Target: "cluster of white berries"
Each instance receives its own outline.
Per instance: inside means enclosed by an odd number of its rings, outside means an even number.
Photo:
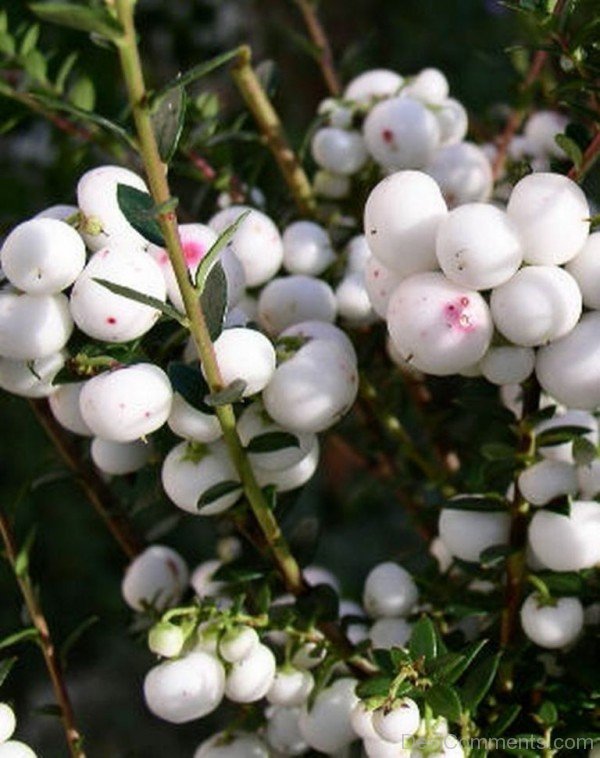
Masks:
[[[315,629],[311,631],[313,641],[299,641],[291,647],[288,632],[261,631],[245,622],[221,621],[232,607],[227,583],[212,578],[221,565],[237,556],[240,543],[227,538],[218,549],[222,558],[201,563],[190,575],[181,557],[167,547],[151,546],[130,564],[123,582],[123,594],[129,606],[138,611],[150,606],[163,611],[179,602],[189,583],[201,603],[209,599],[218,612],[187,635],[168,613],[149,632],[148,642],[151,651],[165,660],[149,670],[144,683],[144,696],[149,709],[158,717],[177,724],[197,719],[215,710],[224,698],[239,704],[264,702],[265,725],[255,734],[228,732],[215,734],[199,746],[195,758],[217,758],[221,756],[301,756],[311,749],[333,755],[361,738],[368,756],[429,755],[435,742],[435,755],[462,757],[460,745],[449,733],[445,719],[422,721],[417,703],[408,698],[400,698],[391,705],[370,709],[355,695],[356,681],[341,667],[337,677],[310,699],[316,682],[311,670],[322,661],[325,650],[314,638],[321,634]],[[405,618],[416,610],[419,592],[410,574],[398,564],[389,562],[376,565],[365,580],[362,605],[342,599],[339,615],[353,618],[347,630],[354,642],[369,638],[374,649],[404,648],[408,642],[412,626]],[[303,572],[309,585],[327,584],[339,593],[339,583],[329,571],[312,565]],[[291,598],[283,595],[273,601],[274,606],[288,602]],[[430,746],[421,752],[420,744]]]
[[[12,708],[6,703],[2,702],[0,705],[0,758],[36,758],[36,753],[27,745],[20,741],[12,739],[16,726],[16,717]]]
[[[590,232],[590,210],[584,193],[572,180],[558,174],[540,173],[527,176],[513,188],[506,210],[489,203],[468,203],[449,212],[437,184],[422,172],[405,171],[393,174],[378,184],[370,194],[365,209],[365,235],[373,257],[366,264],[366,284],[375,310],[386,319],[395,355],[421,371],[433,374],[483,374],[489,381],[501,385],[523,382],[535,370],[543,389],[567,407],[594,410],[600,403],[599,362],[591,359],[600,349],[599,332],[600,280],[597,254],[600,236]]]
[[[406,78],[391,70],[379,69],[364,72],[349,83],[340,99],[327,99],[318,107],[325,124],[316,131],[312,140],[312,155],[319,168],[314,181],[316,194],[333,199],[340,199],[349,195],[352,176],[362,171],[371,159],[385,173],[402,169],[417,169],[425,171],[437,181],[450,207],[464,203],[487,200],[491,195],[493,184],[491,165],[485,151],[476,145],[465,140],[468,127],[467,113],[459,101],[449,96],[449,84],[443,72],[427,67],[414,76]]]
[[[68,358],[66,346],[74,328],[101,345],[131,343],[148,333],[160,317],[159,309],[110,291],[96,280],[111,282],[182,310],[183,302],[166,250],[143,239],[125,218],[118,201],[119,184],[146,192],[145,182],[128,170],[108,165],[85,173],[77,187],[78,206],[57,206],[15,228],[5,240],[0,256],[8,284],[0,294],[0,388],[29,397],[47,396],[57,421],[74,434],[93,437],[90,454],[98,469],[109,475],[122,475],[141,469],[153,456],[151,434],[166,424],[181,440],[165,458],[161,474],[166,493],[177,506],[192,513],[217,514],[239,500],[238,476],[227,455],[216,413],[194,407],[174,389],[164,369],[150,362],[114,366],[81,381],[54,385],[53,380]],[[250,211],[220,256],[227,283],[228,310],[225,328],[213,346],[225,387],[240,379],[247,405],[239,419],[238,431],[250,454],[259,484],[285,491],[301,486],[314,474],[319,458],[318,434],[336,423],[352,406],[358,387],[356,356],[350,340],[333,324],[338,310],[336,293],[318,277],[336,259],[327,231],[315,222],[292,222],[282,234],[264,212],[231,205],[211,218],[208,224],[188,224],[180,227],[181,244],[192,276],[215,240],[244,213]],[[279,450],[265,450],[256,439],[286,433],[291,445]],[[203,495],[226,482],[224,493],[198,508]],[[196,367],[198,357],[192,344],[185,351],[184,360]],[[246,288],[262,288],[257,302],[246,294]],[[363,286],[361,309],[371,312]],[[276,277],[283,263],[287,275]]]

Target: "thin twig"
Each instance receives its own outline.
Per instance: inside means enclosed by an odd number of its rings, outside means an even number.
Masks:
[[[65,464],[76,476],[76,480],[95,510],[105,523],[110,532],[128,558],[133,560],[144,548],[144,542],[137,533],[110,489],[90,464],[82,458],[78,449],[72,438],[56,421],[45,400],[30,400],[29,404],[38,421],[43,428]]]
[[[246,103],[257,123],[267,145],[278,164],[283,177],[300,212],[306,216],[315,216],[316,205],[313,191],[309,180],[296,154],[289,144],[281,122],[253,69],[251,61],[251,49],[247,46],[242,46],[232,69],[232,75]]]
[[[318,15],[315,5],[314,0],[294,0],[302,15],[310,37],[318,53],[318,63],[322,73],[324,80],[331,95],[337,98],[341,93],[341,84],[335,66],[330,43],[327,35]]]
[[[514,494],[510,509],[511,522],[510,526],[509,543],[510,553],[506,561],[506,571],[504,600],[500,626],[500,645],[504,650],[512,646],[518,627],[519,610],[521,605],[526,574],[526,561],[527,529],[529,521],[530,506],[521,493],[518,484],[518,475],[521,471],[517,471],[514,482]],[[517,447],[517,454],[524,456],[531,453],[534,442],[533,435],[527,421],[530,415],[538,409],[541,390],[536,378],[532,377],[523,386],[522,408]],[[501,673],[502,686],[507,691],[512,688],[512,673],[510,665],[504,664]]]
[[[47,622],[27,570],[20,568],[18,564],[18,557],[19,553],[10,521],[0,507],[0,532],[5,548],[6,556],[14,572],[30,618],[38,633],[38,642],[41,649],[57,702],[70,754],[74,758],[86,758],[82,746],[82,738],[76,726],[73,710],[64,678],[59,658],[56,653]]]
[[[592,169],[600,155],[600,128],[596,126],[595,134],[585,151],[584,151],[581,165],[578,167],[574,165],[570,170],[568,174],[568,177],[576,181],[581,181],[589,172]]]

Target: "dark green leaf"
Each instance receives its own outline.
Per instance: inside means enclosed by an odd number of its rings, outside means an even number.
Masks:
[[[117,20],[106,10],[102,6],[90,7],[69,2],[40,2],[29,5],[30,10],[44,21],[90,33],[94,33],[112,41],[118,41],[123,35],[123,29]]]
[[[481,448],[481,452],[484,458],[491,461],[500,460],[514,459],[516,455],[515,449],[509,445],[501,443],[486,443]]]
[[[207,506],[225,496],[237,491],[241,490],[241,486],[240,482],[230,480],[232,481],[224,481],[210,487],[202,494],[198,500],[197,506],[199,510]]]
[[[38,632],[36,628],[32,626],[18,631],[9,635],[0,641],[0,650],[22,642],[36,640],[39,638]]]
[[[198,266],[194,279],[195,286],[200,294],[204,291],[211,271],[218,258],[219,254],[223,249],[231,240],[243,222],[251,211],[247,210],[240,215],[235,221],[222,232],[203,258]]]
[[[200,370],[188,364],[181,362],[171,362],[166,370],[174,390],[180,394],[191,406],[205,413],[213,413],[212,409],[203,401],[208,391],[208,386]]]
[[[190,69],[186,72],[178,76],[167,84],[159,91],[158,96],[160,98],[174,88],[185,87],[200,78],[204,76],[238,56],[239,52],[239,48],[237,48],[219,55]]]
[[[484,659],[470,671],[462,688],[461,694],[461,698],[465,708],[473,714],[489,690],[495,678],[501,656],[501,652]]]
[[[455,689],[447,685],[441,684],[436,684],[425,692],[425,700],[432,709],[435,716],[442,716],[450,721],[458,722],[460,720],[462,708],[459,696]]]
[[[557,709],[555,705],[552,701],[547,700],[542,703],[536,715],[544,726],[553,727],[557,722],[559,717]]]
[[[103,279],[97,278],[93,278],[93,280],[113,293],[160,311],[164,315],[179,322],[184,326],[186,322],[185,317],[174,308],[168,304],[154,297],[140,293],[128,287]]]
[[[40,715],[53,717],[58,718],[62,718],[62,710],[58,704],[52,703],[48,703],[34,708],[35,712]]]
[[[465,669],[463,667],[466,662],[466,657],[459,653],[448,653],[437,657],[429,662],[427,666],[427,673],[434,679],[440,681],[455,681]],[[456,671],[460,671],[458,675],[455,679],[450,679]]]
[[[489,731],[489,736],[496,737],[501,735],[508,729],[518,716],[522,709],[521,705],[517,704],[512,704],[505,707],[499,714],[496,720],[492,724]]]
[[[187,96],[184,88],[180,86],[171,89],[159,98],[154,101],[151,115],[153,128],[158,146],[160,156],[163,162],[169,163],[175,153],[184,125],[187,102]]]
[[[208,395],[204,399],[206,404],[212,407],[216,407],[237,402],[242,399],[246,384],[243,380],[237,379],[222,390]]]
[[[268,570],[264,565],[250,564],[245,560],[237,560],[223,564],[211,577],[214,581],[220,581],[229,583],[242,584],[264,578]]]
[[[563,516],[569,517],[571,510],[571,497],[567,495],[563,495],[557,497],[545,504],[544,509]]]
[[[495,511],[505,511],[507,506],[505,498],[499,495],[488,494],[490,495],[463,495],[452,498],[444,502],[444,508],[471,511],[482,511],[486,512]]]
[[[411,655],[414,659],[424,657],[426,661],[434,659],[437,653],[437,637],[434,624],[427,616],[423,616],[414,626],[410,638],[408,648]]]
[[[308,619],[316,621],[333,621],[338,618],[339,610],[339,597],[335,590],[329,585],[325,584],[321,584],[308,588],[308,591],[299,597],[296,602],[296,607],[300,616],[304,619]]]
[[[11,657],[3,659],[0,663],[0,687],[3,685],[13,667],[17,660],[16,656]]]
[[[61,646],[60,655],[61,662],[63,669],[67,669],[68,658],[69,654],[73,648],[81,638],[86,631],[96,624],[99,620],[99,616],[90,616],[79,624],[67,637]]]
[[[285,432],[276,431],[274,432],[267,432],[254,437],[247,446],[247,451],[254,454],[261,453],[267,453],[299,446],[298,438],[293,434]]]
[[[589,465],[598,457],[598,449],[588,438],[581,436],[574,439],[572,445],[572,453],[575,463],[580,466]]]
[[[552,572],[540,572],[536,575],[546,586],[549,592],[553,596],[577,596],[581,594],[585,587],[585,580],[581,574],[574,572]]]
[[[8,56],[11,56],[15,54],[15,48],[16,50],[15,42],[12,36],[4,31],[0,31],[0,52]]]
[[[536,444],[538,448],[543,447],[555,446],[569,442],[582,435],[589,434],[590,430],[589,427],[585,427],[573,425],[566,425],[559,427],[555,427],[542,431],[536,435]]]
[[[200,299],[201,306],[209,332],[211,340],[214,342],[221,333],[224,325],[227,309],[227,280],[221,264],[217,262],[213,266],[208,274]]]
[[[576,142],[565,134],[557,134],[555,137],[555,141],[560,148],[564,151],[567,156],[578,170],[581,167],[583,159],[583,154],[581,149]]]
[[[156,217],[156,208],[152,197],[147,193],[127,185],[119,184],[117,190],[117,198],[120,209],[133,228],[147,240],[161,247],[165,247],[164,239]]]
[[[375,676],[364,681],[360,682],[356,689],[357,696],[362,699],[367,699],[373,697],[386,697],[390,690],[394,678],[390,676]]]

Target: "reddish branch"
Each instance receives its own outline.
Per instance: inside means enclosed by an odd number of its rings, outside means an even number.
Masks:
[[[331,96],[338,97],[341,93],[341,85],[335,67],[330,43],[327,35],[317,13],[314,0],[294,0],[302,15],[310,37],[318,53],[318,62],[324,79]]]
[[[81,746],[82,742],[81,736],[76,726],[73,710],[65,682],[61,665],[52,640],[47,622],[28,572],[19,567],[19,552],[14,536],[11,523],[5,513],[0,508],[0,533],[4,544],[6,556],[13,570],[27,609],[31,621],[37,631],[37,641],[41,649],[57,702],[70,754],[74,758],[85,758],[85,754]]]
[[[582,160],[580,167],[574,166],[572,167],[568,174],[569,178],[576,180],[582,179],[594,165],[600,154],[600,128],[596,127],[595,135],[585,151]]]
[[[65,464],[76,475],[76,480],[92,506],[103,521],[127,557],[131,560],[144,549],[144,542],[137,533],[110,489],[92,466],[82,458],[77,446],[72,438],[56,421],[45,400],[30,400],[30,406],[40,424],[43,428]]]

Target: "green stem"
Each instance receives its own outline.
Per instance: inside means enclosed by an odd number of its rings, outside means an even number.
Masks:
[[[251,52],[249,46],[242,46],[232,70],[232,75],[248,107],[252,113],[269,148],[278,164],[283,177],[287,184],[295,203],[302,214],[311,217],[316,216],[316,203],[310,182],[297,156],[289,144],[280,120],[252,67]]]
[[[114,8],[125,33],[118,45],[119,56],[138,137],[138,144],[152,196],[157,206],[164,206],[171,198],[167,177],[167,167],[161,160],[151,121],[148,95],[143,76],[134,21],[135,0],[114,0]],[[301,571],[284,538],[278,523],[256,479],[237,432],[235,415],[232,405],[221,405],[216,410],[230,457],[240,477],[248,502],[269,546],[270,551],[288,590],[297,594],[303,592],[305,587]],[[186,260],[179,237],[176,214],[172,211],[165,211],[159,215],[158,219],[182,297],[190,326],[190,331],[197,348],[210,389],[215,393],[223,388],[223,383],[204,315],[195,289],[189,278]]]
[[[85,753],[82,747],[82,738],[76,726],[72,707],[63,674],[59,658],[56,653],[47,622],[38,599],[37,593],[26,568],[19,567],[19,552],[15,539],[11,523],[4,511],[0,508],[0,533],[5,549],[6,556],[13,570],[30,618],[37,631],[37,638],[47,669],[58,705],[68,747],[71,758],[85,758]]]
[[[331,95],[338,98],[341,94],[342,90],[339,78],[335,68],[333,56],[330,43],[324,28],[319,18],[314,0],[294,0],[302,15],[309,35],[318,53],[318,63],[322,73],[324,80]]]

